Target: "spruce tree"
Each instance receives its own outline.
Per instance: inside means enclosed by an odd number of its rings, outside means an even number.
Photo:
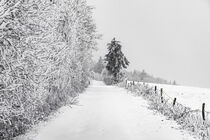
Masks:
[[[108,70],[109,74],[113,76],[113,80],[116,82],[119,82],[120,79],[119,78],[123,75],[119,72],[121,72],[121,69],[125,68],[126,69],[129,64],[129,62],[125,56],[124,55],[121,49],[123,47],[120,45],[120,41],[116,41],[115,38],[111,41],[112,42],[107,44],[108,48],[108,54],[105,55],[105,61],[107,61],[106,69]]]

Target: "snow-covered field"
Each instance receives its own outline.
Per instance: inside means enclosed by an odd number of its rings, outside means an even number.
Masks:
[[[88,88],[86,92],[80,96],[79,100],[80,100],[79,104],[71,107],[64,107],[61,109],[61,113],[54,118],[37,128],[36,129],[37,134],[35,136],[33,130],[24,137],[20,137],[20,140],[87,140],[190,140],[197,139],[192,136],[186,131],[177,129],[180,127],[174,121],[168,120],[163,116],[159,114],[154,114],[153,111],[148,109],[148,103],[141,97],[136,97],[129,94],[127,92],[125,89],[112,86],[107,86],[102,83],[103,82],[93,81],[92,85]],[[29,136],[34,136],[33,139]]]
[[[162,89],[163,87],[163,92],[167,94],[169,97],[173,98],[177,98],[177,102],[181,103],[182,104],[187,107],[189,107],[194,110],[198,109],[201,110],[202,108],[202,104],[205,103],[206,105],[206,111],[209,112],[210,112],[210,89],[202,88],[193,87],[185,86],[179,86],[159,84],[147,83],[145,83],[150,85],[148,86],[152,86],[154,87],[156,85],[159,91],[161,87]]]

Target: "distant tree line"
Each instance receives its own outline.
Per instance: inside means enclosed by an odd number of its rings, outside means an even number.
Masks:
[[[155,77],[149,74],[144,70],[141,71],[135,70],[131,72],[125,71],[124,71],[126,76],[128,80],[134,81],[145,82],[152,83],[167,84],[171,84],[175,85],[177,84],[176,81],[170,82],[172,81],[168,81],[164,79]]]
[[[153,83],[168,84],[177,85],[176,81],[174,80],[173,82],[169,81],[166,80],[162,78],[158,78],[153,76],[149,74],[144,70],[141,71],[137,70],[131,71],[123,70],[122,72],[124,76],[124,78],[126,78],[131,81],[135,81],[146,82]],[[106,61],[100,57],[98,61],[98,62],[95,63],[92,69],[95,73],[102,74],[103,74],[103,71],[106,71]]]

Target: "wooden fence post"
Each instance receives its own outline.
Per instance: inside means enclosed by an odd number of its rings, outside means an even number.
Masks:
[[[157,86],[155,86],[155,93],[157,93]]]
[[[174,98],[173,103],[173,108],[175,106],[176,102],[176,98]]]
[[[161,103],[163,103],[163,89],[162,87],[160,91],[161,93]]]
[[[205,122],[205,103],[203,103],[202,108],[202,117]]]

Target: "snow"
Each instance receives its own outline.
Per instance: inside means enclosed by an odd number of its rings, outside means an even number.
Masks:
[[[30,138],[36,140],[160,140],[192,140],[196,139],[187,132],[183,130],[178,129],[179,127],[174,121],[166,120],[166,118],[160,114],[156,114],[151,110],[147,109],[148,105],[146,101],[140,97],[135,97],[129,94],[124,89],[112,86],[106,86],[101,82],[93,81],[91,85],[84,94],[81,94],[79,100],[79,104],[72,106],[72,108],[66,106],[66,107],[61,108],[60,114],[59,114],[44,125],[37,126],[37,133],[34,138]],[[21,138],[21,140],[29,138],[30,135],[32,136],[33,131]]]
[[[194,110],[198,110],[197,109],[201,110],[202,108],[202,104],[205,103],[206,105],[206,111],[209,112],[210,112],[210,89],[194,87],[185,86],[181,86],[177,85],[178,86],[171,85],[159,84],[145,83],[148,84],[151,86],[155,86],[156,85],[158,89],[163,88],[163,92],[165,93],[172,98],[177,98],[177,102],[181,103],[182,104],[187,107],[189,107]]]

